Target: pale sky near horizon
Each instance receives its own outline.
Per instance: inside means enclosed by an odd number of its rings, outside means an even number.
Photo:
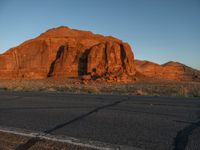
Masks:
[[[4,52],[10,48],[18,45],[27,40],[35,37],[51,28],[61,26],[68,26],[76,29],[89,30],[95,33],[114,36],[130,44],[137,59],[148,60],[161,64],[171,60],[180,62],[200,70],[200,0],[70,0],[0,0],[0,53]]]

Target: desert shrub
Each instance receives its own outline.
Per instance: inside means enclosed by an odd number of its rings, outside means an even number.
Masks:
[[[189,95],[189,92],[188,87],[180,86],[177,90],[177,96],[186,97],[190,96]]]
[[[191,92],[191,96],[196,97],[200,97],[200,85],[194,85],[196,86],[192,86],[192,90],[189,92]]]
[[[135,92],[136,95],[143,96],[148,95],[147,91],[146,91],[143,89],[137,89]]]
[[[85,86],[82,88],[82,92],[88,93],[92,93],[96,94],[101,93],[101,91],[99,87],[95,86]]]

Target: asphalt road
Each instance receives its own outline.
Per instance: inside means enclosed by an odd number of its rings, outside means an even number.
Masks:
[[[55,93],[36,93],[32,92],[28,93],[18,92],[0,92],[0,127],[9,127],[42,132],[55,135],[64,135],[80,139],[104,142],[119,145],[124,145],[143,149],[152,150],[200,150],[200,98],[175,98],[153,97],[119,96],[121,95],[98,95]]]

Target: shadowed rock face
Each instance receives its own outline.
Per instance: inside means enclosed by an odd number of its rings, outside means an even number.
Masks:
[[[111,37],[106,37],[101,35],[93,34],[92,32],[76,30],[65,27],[60,27],[51,29],[34,39],[27,41],[16,47],[9,50],[3,54],[0,55],[0,79],[15,79],[19,78],[30,79],[43,79],[49,77],[61,78],[64,77],[80,77],[86,75],[94,75],[99,77],[108,76],[114,76],[120,78],[125,76],[131,77],[135,76],[134,56],[130,47],[127,43],[125,43],[118,39]]]
[[[157,64],[152,62],[147,61],[135,60],[135,66],[137,71],[142,74],[148,77],[160,79],[174,80],[179,81],[200,81],[200,71],[196,70],[185,65],[177,62],[169,62],[162,65]]]

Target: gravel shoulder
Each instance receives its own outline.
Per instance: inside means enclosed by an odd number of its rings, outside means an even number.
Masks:
[[[72,144],[68,143],[61,142],[49,140],[37,137],[33,137],[20,135],[10,133],[2,132],[0,130],[0,149],[3,150],[41,150],[98,150],[95,148],[91,148],[79,145]]]

